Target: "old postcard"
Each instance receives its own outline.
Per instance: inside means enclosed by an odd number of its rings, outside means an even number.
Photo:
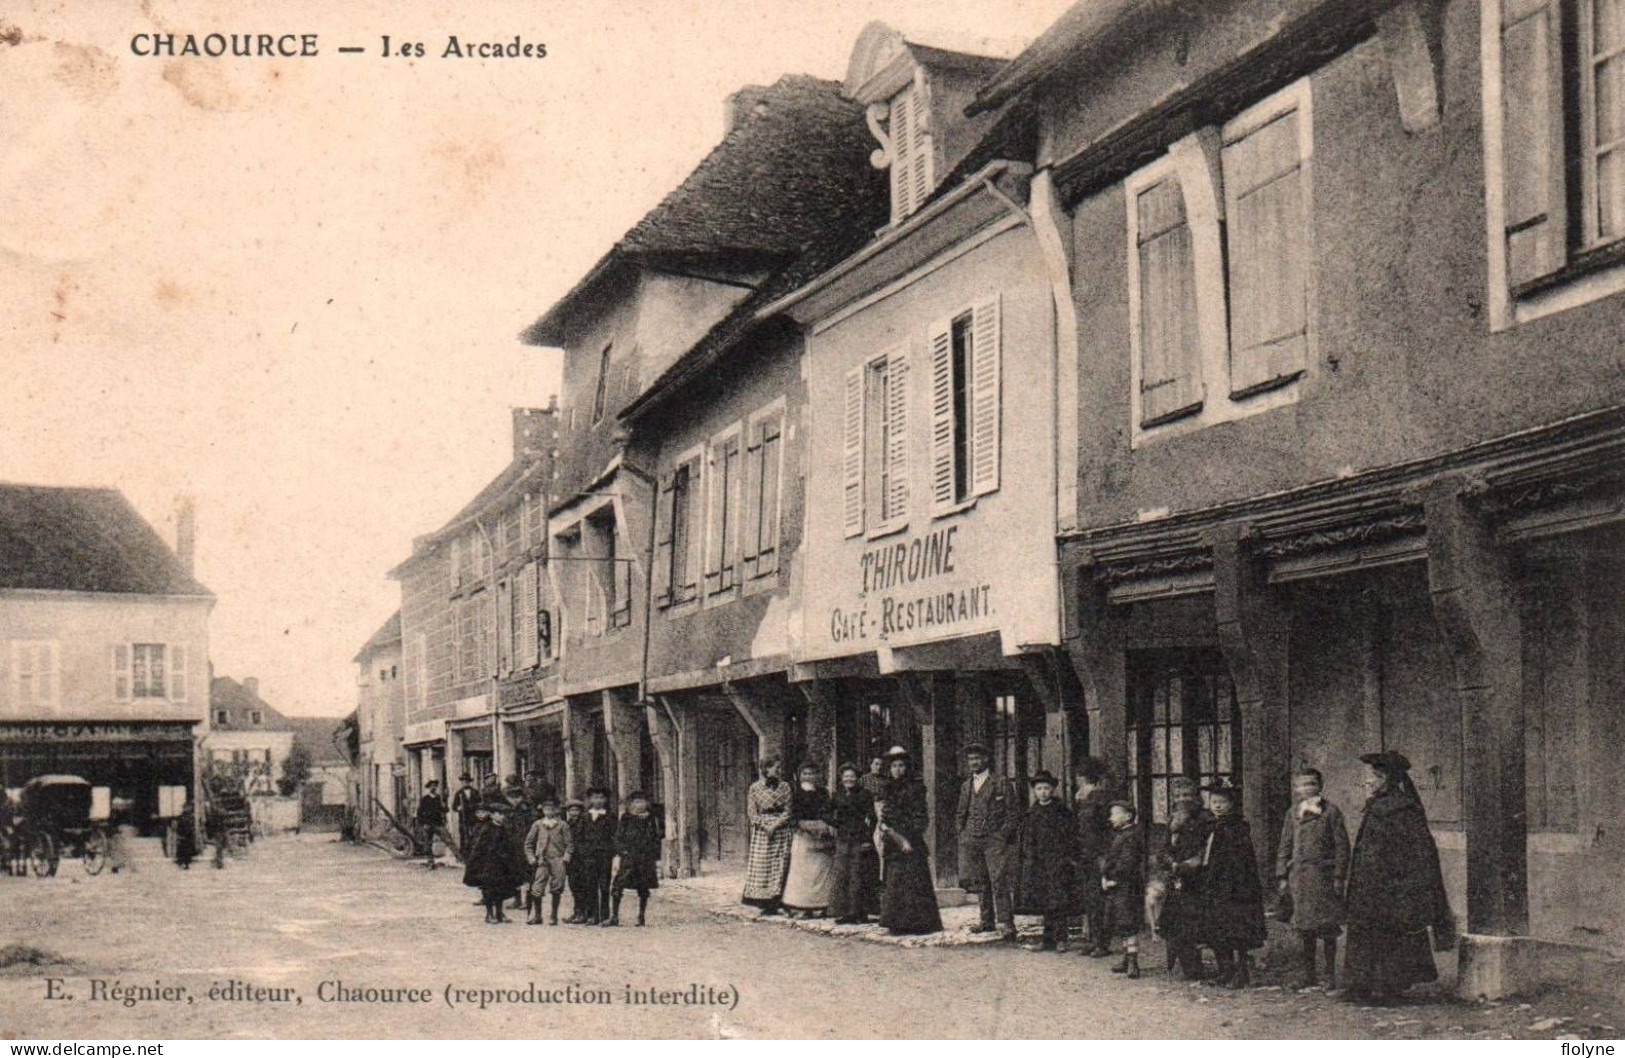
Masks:
[[[20,0],[0,11],[0,788],[0,1036],[69,1053],[83,1041],[679,1039],[1540,1040],[1581,1058],[1610,1055],[1625,1023],[1625,789],[1614,774],[1625,733],[1625,0],[893,0],[382,3]]]

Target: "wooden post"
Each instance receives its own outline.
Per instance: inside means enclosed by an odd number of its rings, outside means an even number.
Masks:
[[[762,701],[758,693],[739,684],[724,684],[724,690],[728,699],[755,734],[758,742],[757,762],[769,756],[782,754],[784,750],[784,718],[782,712],[775,704]],[[795,763],[787,763],[786,768],[796,767]]]
[[[568,797],[584,798],[586,788],[591,784],[591,757],[593,745],[592,718],[588,709],[574,699],[566,698],[564,705],[564,720],[561,731],[563,738],[566,771],[564,782]]]
[[[1068,599],[1075,607],[1075,633],[1065,640],[1064,646],[1073,668],[1081,680],[1085,715],[1088,729],[1088,752],[1106,764],[1112,786],[1127,794],[1128,756],[1126,737],[1129,702],[1126,677],[1125,636],[1120,619],[1111,611],[1104,588],[1095,580],[1093,564],[1067,564]]]
[[[642,710],[632,701],[629,693],[613,689],[602,690],[604,731],[614,760],[614,791],[617,804],[622,804],[627,796],[638,787],[642,770],[642,751],[640,726],[642,722]]]
[[[836,758],[836,704],[834,691],[821,681],[813,680],[794,684],[807,702],[807,755],[809,762],[824,765],[827,789],[834,790],[838,778],[835,771],[839,764]]]
[[[1429,587],[1436,619],[1453,653],[1462,712],[1464,808],[1469,933],[1506,936],[1528,933],[1526,792],[1521,624],[1516,587],[1508,555],[1496,544],[1488,527],[1464,505],[1465,482],[1445,478],[1429,486],[1424,502],[1427,526]]]
[[[902,698],[921,730],[920,774],[926,785],[930,815],[927,837],[934,879],[939,888],[957,886],[957,837],[953,828],[958,770],[955,759],[954,716],[955,680],[945,673],[900,673],[895,676]]]
[[[1262,839],[1259,861],[1267,876],[1271,871],[1282,815],[1290,804],[1290,756],[1288,714],[1288,655],[1291,615],[1277,593],[1268,587],[1262,565],[1250,552],[1251,525],[1233,523],[1217,527],[1208,538],[1214,554],[1215,618],[1220,644],[1235,684],[1243,741],[1242,808],[1253,829]]]
[[[691,837],[698,827],[691,819],[693,808],[685,799],[683,773],[694,768],[695,761],[682,759],[676,728],[671,717],[659,701],[652,701],[645,704],[645,719],[649,727],[652,742],[661,765],[662,789],[657,794],[666,806],[667,834],[663,853],[668,872],[673,877],[690,876],[694,873],[693,858],[689,853]]]

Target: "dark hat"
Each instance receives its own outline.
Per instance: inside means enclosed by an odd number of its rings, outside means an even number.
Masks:
[[[1055,776],[1047,770],[1041,770],[1029,778],[1030,785],[1036,785],[1041,783],[1053,786],[1058,786],[1059,784]]]
[[[1240,796],[1241,791],[1227,779],[1222,778],[1202,787],[1203,792],[1222,795],[1234,800]]]
[[[627,795],[625,800],[629,802],[637,800],[650,801],[648,794],[641,790],[634,790]]]
[[[1360,761],[1389,773],[1406,773],[1411,770],[1412,765],[1408,758],[1400,752],[1391,750],[1364,754],[1359,757]]]
[[[571,807],[584,808],[586,807],[582,799],[573,797],[565,801],[563,806],[566,810]]]
[[[968,756],[973,754],[977,754],[987,757],[993,756],[985,743],[973,741],[963,748],[963,755]]]
[[[585,792],[585,796],[589,798],[595,795],[599,795],[608,799],[610,795],[607,788],[600,786],[591,786]]]
[[[427,786],[438,786],[439,784],[438,780],[434,779],[428,779],[425,784]]]
[[[557,798],[551,796],[542,798],[538,804],[538,809],[548,806],[559,807],[559,802]]]
[[[464,773],[459,776],[459,781],[467,783],[472,781],[472,777],[468,773]]]

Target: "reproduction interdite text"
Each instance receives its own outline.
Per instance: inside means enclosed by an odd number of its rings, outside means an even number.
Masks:
[[[439,1001],[451,1008],[470,1007],[482,1010],[497,1006],[532,1005],[738,1008],[740,996],[736,986],[694,983],[672,986],[627,982],[617,989],[566,984],[528,982],[506,985],[374,985],[334,979],[321,981],[311,992],[316,1004],[366,1004],[389,1005],[428,1004]],[[69,979],[45,978],[45,1000],[118,1004],[128,1008],[144,1004],[238,1003],[304,1006],[306,990],[285,986],[264,986],[237,979],[215,980],[203,988],[169,983],[159,979],[128,981],[116,978],[87,978],[70,983]]]

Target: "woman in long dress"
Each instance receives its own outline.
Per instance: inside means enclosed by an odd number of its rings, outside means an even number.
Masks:
[[[937,932],[942,929],[925,837],[929,824],[928,796],[924,782],[912,774],[911,757],[903,747],[894,747],[887,755],[891,781],[886,789],[884,818],[879,827],[885,843],[884,868],[884,890],[880,923],[894,934],[921,934]]]
[[[1437,849],[1419,796],[1409,777],[1410,763],[1401,752],[1388,751],[1361,756],[1369,771],[1365,784],[1369,795],[1350,858],[1346,897],[1348,925],[1344,974],[1349,998],[1357,1001],[1382,1000],[1400,993],[1412,985],[1436,980],[1437,972],[1429,937],[1430,927],[1453,937],[1454,923],[1443,881]]]
[[[822,916],[829,904],[833,880],[833,831],[829,823],[830,809],[829,796],[817,782],[818,768],[808,762],[800,768],[797,785],[792,791],[790,813],[795,829],[792,837],[789,866],[782,902],[783,907],[792,914],[810,918]]]
[[[780,910],[795,828],[789,811],[792,794],[791,786],[781,778],[782,760],[775,756],[763,760],[760,777],[749,789],[747,796],[747,813],[749,836],[745,883],[742,894],[742,902],[759,908],[764,915],[776,914]]]
[[[873,794],[861,784],[856,764],[843,764],[839,771],[839,784],[831,798],[830,822],[834,830],[834,846],[830,902],[828,910],[838,924],[855,924],[865,922],[876,902],[878,866],[873,837],[876,821]]]

